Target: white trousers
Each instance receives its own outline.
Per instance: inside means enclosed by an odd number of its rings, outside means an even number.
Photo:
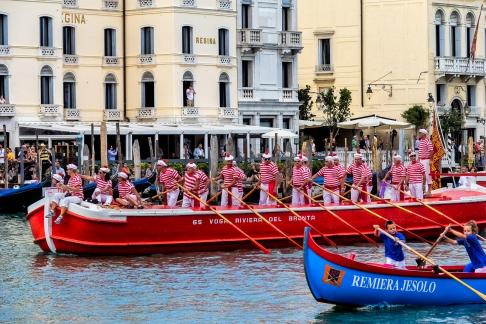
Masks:
[[[227,191],[225,190],[222,191],[221,200],[221,206],[228,206],[228,197],[229,195]],[[240,206],[240,202],[236,199],[237,198],[231,197],[231,205],[236,207]],[[239,191],[237,187],[233,187],[231,190],[231,193],[237,197],[240,197],[240,195]]]
[[[400,191],[394,187],[396,185],[390,185],[390,199],[392,202],[396,202],[400,201]]]
[[[411,196],[417,199],[423,199],[423,184],[421,183],[410,183],[409,186]]]
[[[182,202],[182,206],[183,208],[194,207],[194,199],[191,197],[189,197],[185,195],[184,194]]]
[[[112,195],[102,194],[100,189],[96,188],[93,193],[92,195],[92,199],[94,199],[99,200],[97,201],[106,205],[110,205],[113,200],[113,196]]]
[[[173,190],[168,192],[167,195],[167,205],[168,207],[172,207],[176,206],[180,191],[179,189],[175,189]]]
[[[266,191],[270,190],[269,189],[269,184],[263,184],[263,182],[260,186],[260,187],[265,190],[260,190],[260,194],[259,205],[263,206],[268,205],[276,205],[276,201],[270,198],[267,193]]]
[[[429,186],[432,184],[432,177],[430,173],[430,160],[428,159],[423,159],[425,160],[420,160],[420,162],[423,166],[425,171],[426,185]],[[427,188],[428,190],[428,187]]]
[[[209,191],[205,191],[207,192],[200,194],[200,199],[204,202],[208,201],[207,200],[207,196],[208,198]]]
[[[401,269],[406,269],[405,259],[401,261],[397,261],[392,259],[388,257],[386,257],[385,265],[386,264],[393,265],[395,267]]]
[[[65,197],[60,200],[59,205],[60,207],[64,207],[68,208],[71,203],[76,204],[78,204],[82,202],[82,200],[80,197],[74,196],[67,196],[69,197]]]
[[[55,192],[51,200],[52,202],[56,202],[58,206],[60,202],[63,197],[64,199],[65,193],[59,192],[56,193]]]
[[[331,192],[335,193],[333,194],[325,190],[323,192],[323,199],[324,203],[332,203],[339,204],[339,189],[336,189]]]
[[[357,189],[351,188],[351,198],[352,202],[358,202],[360,195],[361,191]],[[367,196],[367,201],[364,201],[368,203],[371,202],[371,198],[369,194]],[[372,189],[372,187],[371,186],[367,186],[367,192],[370,193]]]
[[[303,193],[295,188],[293,188],[292,191],[292,205],[303,205],[305,204],[304,195]]]

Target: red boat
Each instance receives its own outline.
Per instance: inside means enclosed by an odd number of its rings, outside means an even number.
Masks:
[[[192,251],[203,251],[254,248],[250,240],[214,212],[204,208],[165,208],[161,206],[151,206],[141,210],[104,208],[87,202],[70,206],[61,224],[53,224],[52,218],[44,218],[47,208],[46,197],[29,206],[27,217],[30,224],[35,243],[44,251],[85,255],[114,255],[168,253]],[[369,213],[372,211],[419,235],[426,237],[439,234],[443,228],[439,224],[446,225],[452,222],[433,208],[461,223],[474,219],[481,225],[486,224],[486,192],[455,189],[442,189],[424,201],[431,209],[416,201],[408,200],[398,203],[399,206],[428,218],[424,219],[393,206],[384,201],[378,201],[363,205],[370,211],[364,210],[350,204],[335,205],[331,204],[325,206],[361,232],[372,237],[373,224],[380,224],[384,221]],[[335,242],[341,244],[355,243],[364,241],[363,237],[318,205],[292,207],[293,211],[302,217],[305,221],[282,207],[267,207],[253,206],[262,216],[291,238],[302,241],[305,226],[309,224]],[[247,208],[227,208],[215,207],[221,214],[247,234],[266,247],[280,247],[292,245],[290,241],[281,233],[258,217],[254,212]]]

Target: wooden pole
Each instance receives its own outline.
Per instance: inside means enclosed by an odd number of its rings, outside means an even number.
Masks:
[[[39,146],[39,142],[38,129],[35,130],[36,144],[36,151],[37,161],[36,159],[37,167],[37,176],[40,182],[41,180],[42,182],[42,166],[40,162]]]
[[[141,164],[140,155],[140,146],[138,140],[139,139],[136,139],[133,145],[132,151],[133,151],[134,174],[136,180],[141,178],[141,171],[140,162]]]
[[[107,149],[107,126],[106,121],[102,121],[100,127],[100,154],[101,166],[108,166]]]
[[[211,136],[210,143],[210,154],[209,158],[210,166],[210,178],[213,178],[217,176],[218,170],[218,151],[219,153],[218,140],[217,135],[212,134]],[[218,191],[218,190],[217,186],[213,183],[212,182],[210,187],[211,191],[211,194],[213,194]]]
[[[24,152],[22,148],[22,146],[19,153],[20,165],[20,184],[22,185],[24,184],[25,176],[25,157]]]
[[[94,175],[95,173],[95,145],[94,140],[95,142],[94,131],[94,125],[95,124],[91,123],[91,175]]]
[[[6,150],[8,146],[7,137],[6,125],[4,123],[3,128],[3,137],[4,135],[3,142],[4,168],[4,180],[5,188],[8,188],[8,159],[7,152]]]
[[[123,166],[123,158],[121,145],[120,130],[120,126],[118,122],[116,124],[116,143],[118,159],[118,171],[120,171]]]

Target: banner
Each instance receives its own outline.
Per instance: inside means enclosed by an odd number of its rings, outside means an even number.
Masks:
[[[436,113],[434,110],[432,121],[432,129],[431,140],[433,147],[433,155],[431,161],[430,169],[433,180],[432,186],[432,190],[441,188],[440,177],[440,173],[442,172],[441,165],[442,157],[444,156],[445,152],[444,148],[439,131],[438,127],[438,123]]]

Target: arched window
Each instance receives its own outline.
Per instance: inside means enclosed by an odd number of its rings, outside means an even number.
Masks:
[[[51,47],[53,46],[52,41],[53,41],[52,30],[52,18],[44,16],[40,18],[40,46],[43,47]]]
[[[219,103],[220,107],[230,107],[229,88],[229,77],[227,73],[224,72],[220,74],[219,81]]]
[[[45,65],[41,70],[40,76],[41,94],[41,104],[53,104],[53,72],[51,68],[52,67]]]
[[[471,48],[474,31],[475,20],[474,16],[470,11],[466,16],[466,53],[467,57],[471,57]]]
[[[116,99],[117,95],[116,86],[117,84],[116,79],[114,75],[110,73],[110,74],[106,75],[104,83],[105,91],[105,109],[117,109],[117,101]]]
[[[442,11],[443,10],[437,10],[435,16],[435,48],[436,48],[435,52],[436,56],[445,56],[445,28],[444,15]]]
[[[0,96],[3,97],[7,103],[9,98],[8,79],[8,69],[5,65],[1,64],[0,65]]]
[[[142,102],[142,107],[155,107],[154,98],[154,78],[151,72],[146,72],[142,75],[142,79],[141,82],[142,86],[141,90],[142,90],[141,96]]]
[[[64,108],[69,109],[75,109],[76,107],[76,91],[75,82],[76,82],[74,74],[70,72],[69,72],[64,75],[63,82],[63,100]]]
[[[4,14],[0,14],[0,45],[8,45],[8,16]]]
[[[194,81],[193,75],[190,71],[186,71],[183,76],[183,106],[185,107],[190,106],[194,106],[194,97],[195,93],[193,85]]]
[[[456,57],[460,57],[461,55],[461,36],[460,19],[459,15],[457,11],[453,11],[450,16],[450,34],[451,40],[450,38],[451,50],[451,56]]]

